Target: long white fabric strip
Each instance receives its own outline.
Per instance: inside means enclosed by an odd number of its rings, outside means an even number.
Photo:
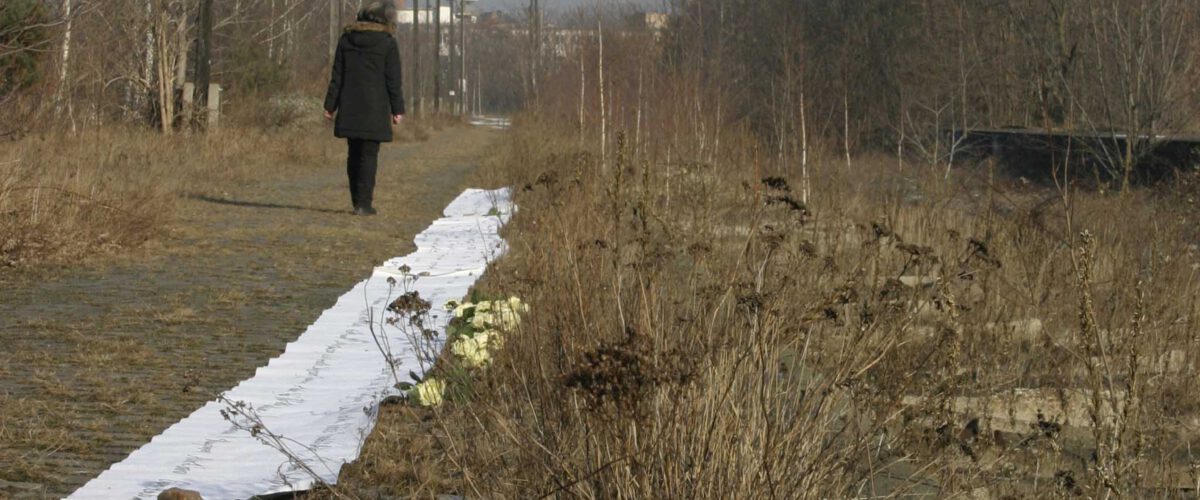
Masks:
[[[497,232],[512,212],[509,190],[466,190],[445,209],[443,216],[415,238],[417,251],[388,261],[344,295],[279,356],[225,394],[229,400],[248,402],[270,432],[287,438],[286,445],[325,483],[334,484],[341,465],[355,459],[372,427],[380,399],[396,392],[390,372],[368,329],[372,309],[377,322],[387,305],[386,301],[402,292],[397,288],[389,289],[388,276],[402,282],[400,267],[406,265],[417,280],[410,286],[433,305],[432,314],[443,339],[447,313],[440,308],[447,301],[462,298],[490,262],[506,252],[506,245]],[[318,481],[282,454],[226,421],[219,412],[226,406],[214,400],[171,427],[73,493],[69,499],[155,498],[160,491],[173,487],[195,490],[208,499],[232,499],[312,488]],[[386,329],[398,361],[397,373],[421,372],[410,341],[395,328]]]

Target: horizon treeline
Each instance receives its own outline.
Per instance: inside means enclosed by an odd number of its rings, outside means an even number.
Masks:
[[[465,65],[460,57],[462,36],[443,26],[443,50],[433,51],[433,31],[426,24],[415,46],[409,25],[398,28],[410,99],[417,81],[423,108],[432,111],[436,66],[442,78],[437,89],[444,103],[454,102],[449,92],[465,76],[470,112],[511,112],[544,103],[556,93],[576,98],[582,114],[598,111],[600,94],[614,93],[602,113],[610,116],[635,107],[619,95],[645,95],[665,78],[688,83],[704,94],[703,112],[721,123],[746,125],[782,158],[804,151],[848,157],[861,151],[884,150],[937,162],[955,147],[945,132],[950,129],[1017,127],[1078,130],[1149,137],[1200,130],[1200,3],[1189,0],[851,0],[671,0],[667,25],[658,31],[630,28],[629,18],[642,7],[620,1],[603,1],[545,19],[544,6],[537,2],[503,20],[469,24]],[[201,0],[9,0],[0,9],[0,103],[6,108],[0,134],[11,135],[37,128],[93,126],[106,123],[137,123],[169,130],[183,82],[194,80]],[[316,0],[243,0],[213,4],[212,77],[235,102],[288,93],[319,94],[327,76],[330,44],[357,9],[357,2]],[[1136,162],[1142,144],[1111,157],[1111,168],[1119,170]],[[421,54],[419,78],[413,78],[413,48]],[[429,5],[460,5],[452,0],[429,0]]]
[[[1145,141],[1129,141],[1129,150],[1109,151],[1099,162],[1118,180],[1152,149],[1155,136],[1200,131],[1200,22],[1200,3],[1186,0],[888,0],[674,0],[668,27],[656,37],[609,36],[604,58],[613,97],[636,95],[654,102],[648,82],[669,79],[691,82],[704,96],[694,105],[721,125],[744,125],[773,149],[777,158],[794,158],[804,153],[850,158],[857,153],[877,151],[934,163],[948,161],[958,144],[949,130],[979,128],[1030,128],[1145,137]],[[592,88],[600,78],[595,37],[582,59],[565,57],[558,68],[562,98]],[[584,8],[571,15],[569,25],[597,27],[627,17]],[[596,67],[589,73],[573,66]]]
[[[6,110],[0,117],[0,138],[56,129],[76,130],[105,125],[132,125],[169,131],[183,126],[182,91],[184,84],[199,81],[200,40],[208,41],[210,82],[221,85],[226,106],[256,112],[258,101],[294,94],[315,95],[324,91],[331,62],[331,48],[364,2],[356,0],[240,0],[217,2],[210,0],[6,0],[0,4],[0,105]],[[435,85],[440,92],[444,112],[459,102],[453,86],[464,72],[470,82],[468,99],[472,108],[512,104],[510,87],[521,87],[510,47],[518,46],[509,32],[467,22],[466,37],[457,17],[453,25],[443,18],[440,51],[433,50],[436,33],[431,25],[422,25],[416,45],[411,25],[398,25],[395,34],[402,50],[406,96],[433,113]],[[420,7],[452,6],[458,14],[462,0],[420,0]],[[202,29],[206,8],[211,7],[211,34],[206,36]],[[420,65],[413,65],[413,49],[419,46]],[[488,85],[479,86],[472,80],[484,74]],[[463,64],[461,44],[468,45],[467,64]],[[195,97],[202,102],[205,93],[196,90]],[[413,78],[415,66],[420,68],[419,78]],[[407,11],[412,3],[399,2]]]
[[[1197,49],[1200,44],[1200,3],[1184,0],[864,0],[833,2],[818,0],[693,0],[682,2],[669,54],[676,66],[696,66],[732,99],[737,111],[757,125],[784,121],[779,116],[804,93],[810,114],[824,123],[837,116],[847,120],[851,144],[894,145],[901,137],[949,127],[1029,127],[1110,130],[1139,134],[1195,129],[1200,123],[1197,114]],[[781,137],[791,136],[789,128],[763,127]],[[840,128],[820,122],[817,130]]]

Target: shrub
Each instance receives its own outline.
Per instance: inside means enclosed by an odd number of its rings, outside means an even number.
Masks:
[[[36,83],[40,75],[39,66],[42,61],[41,52],[49,42],[49,34],[45,24],[48,19],[48,14],[43,4],[36,0],[7,0],[0,4],[0,98]]]

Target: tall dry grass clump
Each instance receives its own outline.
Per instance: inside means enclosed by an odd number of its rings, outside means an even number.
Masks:
[[[895,159],[860,157],[851,171],[839,163],[817,164],[808,205],[798,200],[795,176],[757,161],[757,144],[748,134],[727,128],[705,142],[723,144],[718,152],[689,139],[635,153],[626,134],[617,135],[607,162],[559,122],[532,115],[519,122],[495,163],[496,179],[515,186],[520,212],[505,231],[513,249],[484,277],[483,290],[525,298],[533,310],[486,370],[446,406],[382,428],[415,427],[376,438],[343,482],[369,476],[394,492],[460,493],[483,498],[574,496],[589,498],[829,498],[917,494],[1145,496],[1178,497],[1196,486],[1198,460],[1191,450],[1200,434],[1200,401],[1195,392],[1200,341],[1195,332],[1200,253],[1180,205],[1153,192],[1110,197],[999,180],[982,167],[945,179],[943,167],[896,172]],[[414,443],[434,447],[403,464],[380,459]]]
[[[534,109],[518,119],[493,164],[491,182],[512,186],[519,211],[504,231],[512,250],[484,276],[479,293],[521,297],[532,309],[495,355],[493,363],[449,391],[444,406],[387,411],[359,461],[338,482],[343,491],[424,497],[451,492],[477,498],[834,498],[920,495],[988,497],[1187,497],[1200,489],[1200,400],[1197,395],[1197,301],[1200,258],[1191,193],[1167,185],[1110,196],[1077,189],[1071,176],[1046,186],[1006,176],[992,159],[969,164],[939,136],[945,123],[912,124],[922,135],[853,146],[848,93],[806,88],[806,77],[826,81],[829,72],[778,73],[794,54],[756,66],[774,80],[729,70],[719,48],[745,42],[722,28],[692,33],[713,38],[714,51],[674,30],[665,45],[603,27],[542,76]],[[782,99],[766,100],[745,85],[778,83]],[[768,111],[779,126],[769,130],[755,109]],[[1074,162],[1027,167],[1061,172]],[[854,127],[871,130],[882,126],[854,119]]]
[[[51,133],[29,136],[7,143],[0,150],[0,268],[58,261],[140,244],[157,232],[175,211],[177,195],[208,187],[241,183],[304,165],[319,164],[327,159],[332,141],[313,141],[313,129],[271,129],[255,127],[235,127],[206,135],[188,134],[164,135],[148,130],[113,126],[74,134]]]

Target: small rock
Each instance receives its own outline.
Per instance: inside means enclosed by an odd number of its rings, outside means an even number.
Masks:
[[[170,488],[160,493],[157,497],[158,500],[203,500],[203,498],[198,492],[179,488]]]

